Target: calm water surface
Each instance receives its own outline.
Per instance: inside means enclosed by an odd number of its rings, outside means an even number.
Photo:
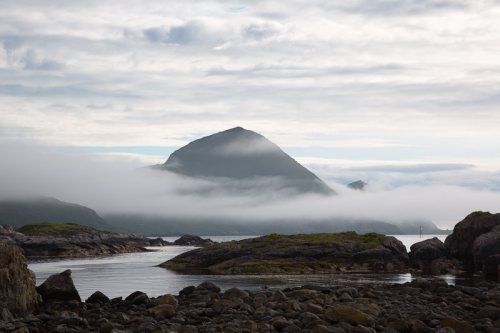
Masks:
[[[35,272],[37,279],[37,285],[41,283],[52,274],[61,272],[67,269],[71,269],[74,282],[82,298],[85,299],[98,289],[110,297],[126,296],[137,290],[145,292],[150,296],[156,296],[168,293],[176,294],[183,288],[190,285],[197,285],[204,281],[212,281],[224,290],[233,287],[237,287],[245,289],[259,289],[264,286],[273,287],[299,286],[304,284],[333,285],[348,282],[353,284],[370,283],[400,283],[411,281],[411,274],[354,274],[314,275],[287,275],[273,276],[269,275],[247,276],[197,275],[188,275],[180,274],[155,266],[181,253],[195,248],[193,247],[168,246],[166,247],[152,247],[156,252],[135,253],[77,259],[56,259],[30,263],[28,267]],[[424,239],[435,237],[433,235],[424,235],[423,239],[417,235],[396,235],[409,250],[410,245]],[[240,236],[208,237],[216,241],[223,241],[244,239],[250,237]],[[442,276],[450,283],[455,283],[456,278],[452,276]],[[173,241],[179,237],[164,237],[165,240]],[[436,235],[444,241],[445,235]]]

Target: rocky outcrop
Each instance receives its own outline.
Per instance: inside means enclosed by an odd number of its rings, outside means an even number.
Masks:
[[[38,314],[15,321],[0,321],[0,332],[7,332],[50,332],[178,332],[182,333],[237,332],[275,332],[336,333],[385,332],[389,333],[404,332],[497,332],[500,325],[500,288],[498,284],[485,282],[476,287],[452,286],[440,279],[432,280],[419,279],[405,284],[365,284],[357,286],[339,284],[328,286],[308,286],[280,289],[245,290],[234,288],[224,291],[210,282],[184,288],[177,296],[169,295],[150,297],[139,291],[123,299],[121,297],[109,300],[105,295],[99,295],[98,301],[83,303],[72,301],[43,303]]]
[[[37,288],[38,293],[42,296],[43,301],[46,302],[54,300],[61,301],[76,301],[80,302],[81,299],[71,277],[71,270],[67,270],[59,274],[52,275],[43,283]]]
[[[204,239],[199,236],[193,235],[183,235],[178,239],[174,241],[173,245],[186,246],[194,246],[203,247],[212,245],[215,243],[210,239]]]
[[[500,226],[500,214],[492,214],[488,212],[475,212],[470,214],[463,220],[457,224],[455,226],[451,235],[447,237],[445,244],[448,252],[451,257],[458,258],[466,264],[469,268],[474,268],[474,256],[473,249],[475,240],[480,236],[492,232],[494,228]]]
[[[150,245],[150,240],[144,237],[132,234],[118,233],[98,230],[93,228],[70,223],[64,224],[60,224],[44,222],[38,224],[25,226],[15,231],[13,228],[5,226],[0,229],[0,235],[6,236],[10,238],[20,246],[24,251],[26,256],[30,258],[36,257],[86,256],[146,251],[145,247]]]
[[[405,271],[408,266],[408,257],[404,245],[395,238],[373,233],[361,235],[352,232],[334,234],[272,235],[238,241],[218,243],[211,246],[186,252],[160,265],[162,267],[178,271],[197,273],[207,272],[219,274],[303,274],[353,272],[392,272]]]
[[[455,259],[447,258],[447,251],[443,242],[435,237],[434,238],[425,240],[414,244],[411,246],[409,255],[410,259],[411,267],[425,274],[440,275],[440,274],[455,273],[460,270],[460,265],[459,261]]]
[[[26,313],[36,309],[38,302],[38,296],[35,287],[35,278],[34,273],[27,268],[26,259],[21,250],[13,241],[8,238],[0,236],[0,308],[5,309],[5,314],[8,311],[16,315]]]
[[[500,280],[498,273],[500,269],[500,214],[492,214],[488,212],[474,212],[466,217],[463,221],[459,222],[455,227],[452,234],[448,236],[445,242],[448,257],[459,260],[468,271],[476,272],[481,271]]]

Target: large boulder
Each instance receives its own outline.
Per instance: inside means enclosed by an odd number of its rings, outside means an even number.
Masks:
[[[490,232],[481,235],[474,240],[472,252],[475,270],[482,270],[486,275],[495,277],[499,279],[498,272],[500,268],[500,226],[497,226]]]
[[[436,237],[425,240],[414,244],[410,247],[410,251],[409,255],[411,260],[431,261],[442,257],[446,256],[446,249],[444,243]]]
[[[53,300],[64,301],[71,301],[75,300],[81,303],[81,299],[71,277],[71,270],[67,270],[59,274],[52,275],[42,284],[37,288],[38,293],[42,296],[44,302]]]
[[[34,310],[38,304],[38,296],[35,287],[35,274],[27,268],[26,259],[23,254],[21,249],[12,241],[5,237],[0,237],[0,308],[5,308],[15,314],[23,314]]]
[[[409,255],[412,268],[414,268],[426,274],[431,274],[436,275],[450,273],[456,273],[460,265],[456,260],[448,258],[446,248],[444,243],[436,237],[425,240],[414,244],[411,246]]]
[[[499,232],[500,224],[500,214],[492,214],[488,212],[473,212],[455,226],[453,232],[445,241],[446,248],[450,257],[458,259],[464,264],[466,269],[472,271],[481,269],[483,261],[480,257],[483,253],[494,254],[498,254],[499,242],[500,238],[495,233]],[[494,234],[485,235],[492,232]]]

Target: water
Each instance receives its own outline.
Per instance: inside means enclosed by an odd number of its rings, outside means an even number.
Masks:
[[[82,298],[85,299],[93,293],[98,290],[110,297],[126,296],[135,291],[139,290],[145,292],[150,296],[157,296],[169,293],[176,294],[183,288],[190,285],[197,285],[204,281],[209,281],[216,284],[224,290],[233,287],[237,287],[245,289],[259,289],[265,286],[269,287],[282,288],[289,286],[298,286],[306,284],[329,285],[348,283],[354,284],[371,283],[404,283],[412,280],[412,276],[408,274],[342,274],[320,275],[257,275],[253,276],[237,275],[226,276],[220,275],[189,275],[181,274],[155,266],[195,247],[169,246],[165,247],[152,247],[156,252],[134,253],[76,259],[54,259],[29,263],[29,268],[35,272],[38,286],[51,275],[71,268],[74,282]],[[410,245],[421,240],[434,237],[434,235],[425,235],[422,239],[417,235],[396,235],[402,241],[408,249]],[[242,236],[209,237],[215,241],[238,240],[249,237]],[[454,284],[456,278],[452,276],[443,276],[449,283]],[[173,241],[179,237],[164,237],[165,240]],[[443,240],[445,236],[439,235],[437,237]]]

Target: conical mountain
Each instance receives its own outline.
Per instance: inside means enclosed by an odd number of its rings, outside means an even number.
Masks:
[[[238,180],[248,180],[266,177],[271,177],[281,180],[280,187],[289,189],[299,193],[313,193],[330,194],[334,193],[323,181],[284,152],[276,145],[258,133],[240,127],[236,127],[194,141],[172,153],[166,162],[160,168],[191,177],[212,178],[224,178]]]

